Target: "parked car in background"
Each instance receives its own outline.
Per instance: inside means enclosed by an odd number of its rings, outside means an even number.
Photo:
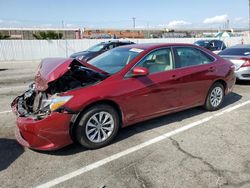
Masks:
[[[226,49],[222,51],[217,55],[219,55],[223,58],[231,61],[235,66],[235,70],[236,78],[239,80],[250,80],[250,45],[237,45]]]
[[[203,47],[212,51],[217,54],[218,53],[223,50],[226,49],[226,46],[224,42],[223,41],[214,39],[215,40],[199,40],[194,43],[195,45]]]
[[[17,97],[11,104],[13,110],[17,115],[17,126],[16,137],[19,143],[25,146],[39,150],[54,150],[65,146],[75,141],[87,148],[95,149],[109,144],[117,134],[119,128],[124,127],[149,119],[197,106],[204,106],[209,112],[220,108],[226,95],[232,90],[235,82],[234,64],[203,48],[188,44],[134,44],[120,47],[110,50],[87,62],[80,61],[76,59],[46,59],[41,62],[34,82],[24,94]]]
[[[119,46],[134,44],[134,42],[128,41],[124,41],[114,40],[112,41],[102,42],[91,47],[85,51],[78,52],[71,55],[70,58],[76,58],[84,61],[88,61],[97,56],[103,53],[104,52]]]

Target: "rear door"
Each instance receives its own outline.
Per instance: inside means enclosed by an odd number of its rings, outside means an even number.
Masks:
[[[215,71],[216,73],[216,66],[214,62],[215,58],[204,52],[199,49],[191,47],[174,47],[174,52],[176,64],[176,69],[179,73],[180,85],[180,99],[182,107],[186,107],[199,105],[203,103],[207,94],[208,89],[211,84],[213,77]]]

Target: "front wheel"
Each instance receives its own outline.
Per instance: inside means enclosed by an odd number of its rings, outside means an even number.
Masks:
[[[85,112],[82,115],[76,128],[76,137],[78,142],[83,146],[90,149],[94,149],[102,147],[110,143],[116,135],[118,131],[119,127],[119,118],[117,113],[114,108],[109,105],[101,104],[103,105],[96,105],[90,108]]]
[[[217,82],[218,83],[213,84],[211,88],[210,88],[208,93],[207,96],[206,101],[204,106],[206,110],[213,111],[218,110],[221,106],[223,102],[224,98],[224,87],[221,83]]]

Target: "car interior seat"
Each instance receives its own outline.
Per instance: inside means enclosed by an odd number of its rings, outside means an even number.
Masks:
[[[156,55],[155,59],[155,63],[151,65],[150,64],[149,71],[151,73],[160,72],[168,70],[172,69],[171,68],[172,62],[171,62],[172,60],[170,52],[169,54],[164,53],[166,54],[162,54]]]

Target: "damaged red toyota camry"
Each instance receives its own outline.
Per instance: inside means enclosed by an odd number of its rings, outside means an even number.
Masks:
[[[197,106],[203,106],[210,111],[220,109],[225,95],[231,91],[235,82],[234,65],[205,49],[190,44],[136,44],[116,48],[106,52],[86,63],[75,59],[44,59],[39,66],[34,82],[25,93],[17,97],[11,104],[13,110],[17,116],[16,138],[21,145],[39,150],[53,150],[61,148],[76,141],[86,148],[95,149],[109,144],[116,135],[119,129],[145,120]]]

